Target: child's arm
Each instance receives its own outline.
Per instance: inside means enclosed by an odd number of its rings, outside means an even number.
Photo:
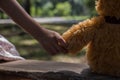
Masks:
[[[75,54],[76,53],[79,51],[90,42],[93,38],[94,33],[95,31],[94,24],[93,20],[87,20],[83,22],[78,23],[80,24],[74,25],[67,31],[63,34],[63,38],[64,38],[68,45],[68,49],[69,53]]]
[[[25,11],[19,4],[16,0],[0,0],[0,8],[4,11],[18,24],[25,30],[29,33],[40,42],[41,45],[42,43],[43,48],[47,50],[45,51],[47,51],[52,54],[56,54],[60,52],[66,52],[65,46],[66,46],[65,42],[61,36],[57,33],[53,31],[49,30],[46,29],[42,27],[29,16]],[[58,43],[59,41],[59,45]]]

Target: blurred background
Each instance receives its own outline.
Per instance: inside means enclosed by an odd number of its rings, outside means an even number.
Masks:
[[[61,34],[71,27],[72,25],[84,20],[92,17],[97,15],[97,14],[94,7],[95,5],[95,0],[17,0],[26,11],[29,14],[34,18],[43,26],[46,28],[56,31]],[[28,34],[23,30],[16,25],[17,24],[13,24],[10,22],[5,20],[11,19],[4,13],[5,12],[0,11],[0,20],[4,20],[2,21],[6,23],[0,23],[0,34],[7,38],[7,39],[15,45],[21,56],[22,56],[27,59],[31,59],[48,60],[58,61],[67,62],[78,63],[86,61],[84,59],[85,51],[86,53],[86,48],[85,48],[76,55],[64,54],[61,53],[61,54],[53,56],[50,56],[39,44],[32,36]]]

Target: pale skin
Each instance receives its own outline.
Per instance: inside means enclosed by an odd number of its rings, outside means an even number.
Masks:
[[[47,52],[54,55],[55,54],[62,53],[60,52],[65,53],[67,52],[66,45],[65,41],[64,40],[57,32],[50,30],[46,29],[43,27],[41,27],[39,23],[38,23],[34,20],[33,19],[33,18],[26,13],[26,12],[16,0],[0,0],[0,8],[10,16],[12,20],[13,20],[22,28],[33,36],[42,46]]]

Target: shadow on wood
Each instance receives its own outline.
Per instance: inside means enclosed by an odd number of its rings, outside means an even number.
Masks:
[[[0,64],[0,80],[120,80],[120,78],[117,77],[113,77],[105,75],[96,74],[91,72],[91,71],[86,64],[67,63],[59,62],[46,61],[30,60],[24,60],[20,61],[17,61],[11,62]]]

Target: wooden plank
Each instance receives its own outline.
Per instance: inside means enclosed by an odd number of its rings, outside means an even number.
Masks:
[[[17,77],[17,79],[19,80],[18,78],[33,79],[37,79],[41,77],[42,79],[42,75],[46,74],[45,75],[44,78],[47,74],[47,76],[50,75],[54,76],[56,74],[54,73],[60,72],[64,72],[64,71],[68,73],[73,73],[71,72],[78,74],[76,73],[80,73],[82,70],[82,69],[87,67],[85,64],[83,65],[72,63],[55,62],[50,61],[46,61],[30,60],[24,60],[20,61],[17,61],[11,62],[0,64],[0,75],[4,76],[1,74],[3,74],[8,77],[13,76],[14,76],[13,79]],[[61,75],[61,74],[62,73],[58,74]]]
[[[70,25],[75,24],[81,21],[75,20],[67,20],[63,18],[34,18],[34,21],[35,19],[38,23],[42,24],[55,25]],[[15,25],[15,23],[10,19],[0,19],[0,24],[3,25],[11,25],[9,24]]]
[[[0,71],[4,70],[5,71],[13,71],[20,72],[18,71],[22,72],[20,71],[27,72],[51,72],[49,71],[57,72],[63,70],[74,71],[72,72],[80,73],[82,67],[82,70],[86,65],[85,64],[83,65],[78,64],[74,63],[68,63],[60,62],[46,61],[32,60],[19,60],[21,61],[17,61],[1,64],[0,65]]]
[[[0,64],[0,80],[120,80],[120,77],[116,77],[105,75],[93,73],[89,68],[87,64],[83,64],[69,63],[60,62],[48,61],[31,60],[20,60],[22,61],[17,61],[11,62]]]

